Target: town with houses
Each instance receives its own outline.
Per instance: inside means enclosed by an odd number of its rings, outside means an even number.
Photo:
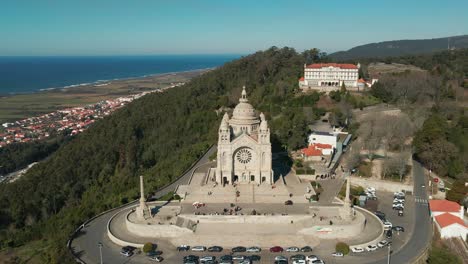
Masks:
[[[28,118],[14,122],[3,123],[0,129],[0,148],[9,144],[16,143],[25,143],[45,139],[57,134],[61,133],[65,135],[72,136],[80,133],[84,131],[97,120],[106,117],[134,100],[139,98],[147,94],[155,92],[162,92],[168,89],[185,84],[183,83],[172,83],[167,87],[152,91],[148,91],[141,93],[105,100],[90,105],[63,109],[35,117]]]

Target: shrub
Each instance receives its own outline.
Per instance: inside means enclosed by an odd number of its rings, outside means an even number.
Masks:
[[[343,242],[339,242],[337,243],[335,248],[336,252],[340,252],[344,254],[345,255],[349,254],[350,248],[349,250],[349,245]]]
[[[147,253],[153,251],[154,247],[154,245],[152,243],[148,242],[144,244],[142,251],[145,253]]]

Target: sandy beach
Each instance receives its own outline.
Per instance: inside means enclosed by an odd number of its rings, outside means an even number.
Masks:
[[[143,77],[108,81],[82,85],[73,85],[61,88],[49,89],[34,93],[22,94],[0,97],[0,123],[11,122],[55,111],[56,110],[96,103],[102,100],[109,99],[165,88],[178,83],[184,83],[197,76],[212,69],[200,69],[198,70],[151,75]]]

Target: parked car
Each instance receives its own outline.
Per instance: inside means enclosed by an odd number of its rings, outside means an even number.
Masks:
[[[306,257],[306,260],[310,262],[317,260],[319,260],[319,258],[315,255],[310,255]]]
[[[251,260],[249,258],[245,258],[245,259],[240,261],[239,264],[251,264]]]
[[[392,227],[392,223],[391,223],[387,221],[383,223],[385,231],[386,230],[393,228]]]
[[[208,248],[208,252],[219,252],[223,251],[223,248],[219,246],[213,246]]]
[[[400,217],[404,216],[404,211],[403,210],[399,210],[398,212],[398,216],[402,216]]]
[[[204,256],[200,258],[200,261],[203,262],[209,261],[213,261],[217,258],[214,256]]]
[[[404,210],[404,204],[400,203],[396,203],[392,205],[392,208],[395,210]]]
[[[385,213],[384,213],[380,211],[376,211],[374,214],[380,219],[383,221],[385,221],[386,218],[384,217],[386,216]]]
[[[298,255],[294,255],[289,258],[294,261],[295,260],[305,260],[306,258],[307,257],[301,254],[296,254]]]
[[[341,252],[335,252],[331,254],[333,255],[331,256],[336,257],[342,257],[345,255]]]
[[[247,256],[241,255],[233,255],[232,258],[232,260],[244,260],[246,257]]]
[[[181,245],[177,247],[177,250],[180,251],[188,251],[190,248],[190,246],[186,245]]]
[[[206,247],[204,246],[195,246],[190,249],[193,250],[191,251],[202,252],[206,251]]]
[[[386,231],[386,237],[387,239],[391,239],[393,235],[393,233],[391,229],[390,229]]]
[[[258,255],[253,255],[249,256],[249,259],[252,261],[260,261],[261,259],[262,258]]]
[[[223,261],[231,261],[233,260],[232,255],[224,255],[220,257],[220,260]]]
[[[360,253],[364,252],[364,249],[360,247],[355,247],[351,248],[351,251],[354,253]]]
[[[293,260],[293,262],[291,263],[296,264],[307,264],[306,260]]]
[[[248,252],[252,252],[250,253],[255,252],[261,252],[261,248],[257,247],[250,247],[245,250]]]
[[[384,240],[383,240],[379,242],[378,241],[377,246],[380,248],[382,248],[388,245],[390,243],[388,241]]]
[[[375,245],[368,245],[366,248],[366,250],[370,252],[373,251],[377,250],[379,248]]]
[[[276,253],[279,252],[283,252],[283,248],[279,246],[276,246],[272,247],[269,249],[271,253],[272,252]]]
[[[300,251],[303,252],[311,252],[313,249],[309,246],[305,246],[301,248]]]
[[[404,227],[400,226],[395,226],[391,228],[393,229],[391,230],[399,232],[404,232],[405,231]]]
[[[311,264],[325,264],[325,262],[323,260],[319,259],[311,262],[313,263]]]
[[[161,262],[165,259],[163,257],[159,256],[154,256],[150,258],[150,260],[158,262]]]
[[[184,256],[183,260],[186,261],[186,260],[189,261],[197,261],[198,263],[199,258],[198,256],[192,255],[187,255],[189,256]]]
[[[298,252],[301,250],[297,247],[288,247],[286,250],[286,252]]]
[[[285,260],[286,262],[288,259],[288,258],[284,256],[280,255],[275,257],[275,261]]]
[[[395,198],[393,201],[394,204],[400,203],[404,204],[406,202],[404,201],[406,200],[402,199]]]
[[[146,254],[147,256],[151,257],[155,256],[159,256],[163,254],[163,252],[158,250],[154,251],[151,251]]]
[[[133,254],[133,252],[131,251],[121,251],[120,253],[125,256],[127,257],[131,257]]]
[[[236,253],[237,252],[246,252],[246,248],[241,246],[236,247],[232,248],[232,252]]]
[[[287,200],[287,202],[286,200],[284,204],[287,205],[293,205],[293,201],[291,200]]]

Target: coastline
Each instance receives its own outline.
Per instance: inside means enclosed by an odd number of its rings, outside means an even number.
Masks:
[[[214,69],[214,67],[183,71],[151,74],[138,77],[121,78],[113,80],[99,80],[95,82],[87,84],[76,84],[63,87],[51,88],[28,93],[22,93],[0,96],[0,123],[13,122],[27,118],[36,116],[71,107],[84,106],[105,100],[167,88],[176,83],[184,83],[197,76]]]
[[[207,68],[202,68],[190,70],[182,71],[178,71],[159,73],[150,74],[146,74],[141,76],[123,77],[122,78],[106,79],[94,81],[83,83],[74,84],[63,86],[46,88],[42,88],[34,91],[22,92],[18,92],[0,93],[0,98],[12,96],[28,94],[32,94],[50,91],[63,89],[76,88],[86,86],[98,86],[102,84],[110,84],[116,81],[123,81],[141,79],[151,77],[155,77],[159,76],[185,73],[196,72],[204,72],[213,70],[218,67],[209,67]]]

